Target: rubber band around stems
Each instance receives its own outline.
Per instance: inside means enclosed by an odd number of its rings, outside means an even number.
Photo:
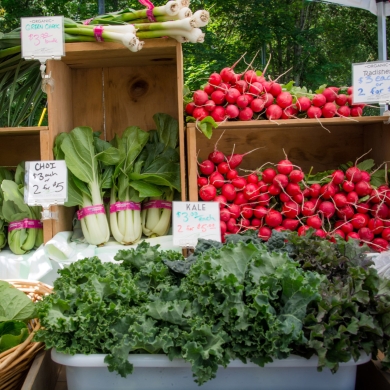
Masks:
[[[154,208],[161,208],[171,210],[172,208],[172,203],[171,201],[155,200],[153,201],[149,201],[142,204],[142,209],[144,210]]]
[[[81,209],[77,211],[77,218],[80,220],[90,215],[99,214],[105,214],[105,210],[104,205],[100,204],[101,205],[95,205],[86,207]]]
[[[101,42],[105,41],[104,40],[102,36],[103,30],[104,32],[104,27],[100,25],[99,25],[95,27],[94,26],[93,30],[96,41]]]
[[[146,11],[146,14],[150,22],[156,22],[156,20],[153,14],[153,10],[154,6],[153,3],[148,0],[139,0],[140,3],[148,8]]]
[[[141,204],[136,202],[128,201],[120,201],[110,205],[110,213],[113,213],[126,210],[131,210],[140,211],[141,209]]]
[[[41,221],[39,220],[34,220],[26,218],[25,219],[18,221],[16,221],[9,223],[8,227],[8,231],[18,230],[22,229],[33,228],[42,229],[43,225]]]

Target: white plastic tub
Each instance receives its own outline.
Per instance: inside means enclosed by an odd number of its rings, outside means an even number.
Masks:
[[[113,372],[111,374],[106,367],[104,360],[105,354],[85,355],[80,354],[72,356],[58,353],[52,349],[52,359],[56,362],[66,366],[66,371],[68,390],[200,390],[340,390],[355,390],[356,366],[365,363],[370,360],[370,356],[364,355],[356,362],[341,363],[337,374],[332,374],[329,369],[325,369],[321,372],[317,372],[317,356],[308,360],[302,357],[294,356],[268,364],[263,368],[251,363],[245,364],[238,360],[232,361],[226,369],[219,368],[216,378],[199,387],[194,381],[190,365],[181,359],[170,360],[166,355],[130,355],[129,360],[134,366],[134,373],[123,378]]]

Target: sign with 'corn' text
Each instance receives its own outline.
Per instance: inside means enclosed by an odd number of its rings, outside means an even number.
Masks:
[[[371,62],[352,64],[353,88],[353,104],[368,103],[386,103],[390,101],[390,61],[376,61]]]
[[[24,194],[25,203],[31,206],[40,205],[47,207],[50,205],[63,204],[67,201],[68,195],[67,177],[68,173],[66,164],[64,160],[56,160],[52,161],[29,161],[25,163],[25,180],[26,186]]]
[[[181,202],[173,201],[172,218],[172,223],[173,245],[184,247],[195,247],[199,238],[203,238],[221,242],[220,221],[220,204],[217,202]]]
[[[26,59],[60,59],[64,54],[64,20],[63,16],[50,16],[46,17],[31,17],[21,18],[21,31],[22,57]]]

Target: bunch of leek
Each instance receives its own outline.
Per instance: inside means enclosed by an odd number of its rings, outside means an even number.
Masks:
[[[26,219],[37,222],[40,221],[42,208],[39,206],[28,206],[24,201],[24,178],[25,174],[24,163],[20,163],[16,169],[14,181],[9,179],[4,179],[1,184],[1,188],[3,193],[3,200],[1,210],[2,217],[8,224]],[[35,227],[25,227],[12,230],[8,232],[8,242],[10,250],[15,254],[20,255],[24,254],[31,250],[39,247],[43,242],[43,229]]]
[[[68,170],[68,200],[65,206],[79,206],[83,215],[80,216],[82,230],[85,240],[90,244],[97,245],[101,245],[107,242],[110,236],[110,232],[106,214],[104,210],[102,195],[105,190],[111,187],[112,175],[114,171],[114,165],[119,162],[119,151],[107,142],[100,139],[98,133],[94,133],[90,127],[77,127],[68,133],[61,133],[55,138],[54,153],[56,159],[65,160]],[[88,211],[84,213],[85,210],[91,210],[92,214]]]

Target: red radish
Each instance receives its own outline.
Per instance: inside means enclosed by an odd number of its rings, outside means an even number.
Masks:
[[[282,221],[282,215],[279,211],[272,209],[271,208],[265,218],[265,220],[266,224],[271,227],[275,227],[280,225]]]
[[[207,184],[208,184],[208,179],[204,177],[198,177],[197,179],[197,183],[198,187],[201,187]]]
[[[331,87],[327,87],[329,88],[325,88],[323,92],[322,90],[322,93],[325,97],[327,102],[334,102],[336,100],[337,94]]]
[[[194,92],[193,96],[193,100],[195,104],[195,105],[200,106],[204,105],[209,98],[208,99],[208,95],[205,91],[201,90],[198,90]]]
[[[248,183],[257,184],[259,181],[258,175],[254,173],[249,174],[246,178],[246,179]]]
[[[246,81],[244,80],[238,80],[234,85],[237,90],[242,94],[246,92],[248,89],[248,85]]]
[[[261,206],[268,206],[270,202],[270,197],[268,193],[261,193],[258,198],[257,200],[257,204]]]
[[[322,115],[322,111],[320,107],[312,106],[307,110],[307,116],[312,119],[315,118],[320,118]]]
[[[278,94],[276,98],[276,103],[282,108],[287,108],[287,107],[292,105],[292,97],[291,93],[287,92],[282,92]]]
[[[270,92],[272,85],[273,84],[269,81],[263,81],[262,83],[264,90],[268,93]]]
[[[261,75],[262,76],[257,76],[257,81],[261,83],[264,83],[265,81],[265,77]]]
[[[276,175],[273,180],[273,184],[278,187],[281,187],[285,188],[288,184],[288,177],[284,174],[280,174],[280,173]]]
[[[362,180],[362,175],[360,169],[356,167],[351,167],[347,169],[346,174],[346,179],[353,182],[354,183],[356,183]]]
[[[325,118],[330,118],[334,117],[337,111],[337,108],[335,104],[330,102],[327,102],[322,108],[322,116]]]
[[[241,211],[240,206],[235,204],[230,204],[232,205],[228,205],[229,213],[230,211],[231,218],[238,219],[240,216]]]
[[[227,174],[229,172],[230,168],[229,164],[227,164],[229,163],[224,161],[224,162],[219,163],[217,166],[217,170],[222,174]]]
[[[284,203],[289,201],[293,198],[291,196],[283,192],[282,191],[279,195],[279,200]]]
[[[209,115],[209,112],[203,107],[195,107],[193,111],[192,116],[196,119],[200,121],[202,120]]]
[[[358,194],[354,191],[352,191],[347,194],[347,201],[351,204],[356,205],[358,202],[359,198]]]
[[[257,75],[255,71],[251,69],[249,70],[247,70],[244,74],[244,80],[248,83],[256,82],[257,78]]]
[[[310,189],[307,187],[306,186],[302,192],[303,197],[308,198],[310,197]]]
[[[271,229],[265,226],[259,228],[258,237],[265,241],[266,241],[271,237],[272,233]]]
[[[314,202],[310,201],[306,201],[303,206],[302,209],[302,215],[307,216],[309,216],[314,215],[316,207]]]
[[[353,182],[351,181],[347,181],[347,180],[342,183],[342,187],[345,192],[350,192],[354,190],[355,186]]]
[[[353,88],[351,85],[349,88],[348,86],[347,93],[348,95],[352,95],[353,93]]]
[[[358,234],[361,240],[366,241],[372,241],[374,237],[374,235],[372,231],[367,227],[363,227],[359,229]]]
[[[241,209],[241,214],[244,218],[249,219],[253,216],[254,211],[252,207],[253,206],[247,205],[243,205]]]
[[[266,183],[272,183],[274,178],[277,174],[277,172],[272,168],[266,168],[262,173],[262,181],[264,181]]]
[[[333,236],[336,236],[337,235],[344,239],[345,239],[345,237],[346,233],[342,230],[341,229],[337,229],[333,232]]]
[[[271,87],[269,92],[275,97],[282,93],[282,87],[279,83],[275,82],[271,82]]]
[[[371,178],[371,176],[367,171],[361,170],[362,178],[363,181],[370,182]]]
[[[372,190],[372,188],[368,181],[361,180],[355,184],[355,190],[358,196],[363,197],[364,197],[370,194]]]
[[[205,160],[199,164],[199,169],[202,174],[208,176],[215,171],[215,166],[213,162],[209,160]]]
[[[220,173],[217,171],[215,171],[210,175],[209,180],[210,184],[214,185],[217,188],[221,188],[223,185],[225,181],[224,176]]]
[[[371,231],[376,235],[381,234],[384,229],[384,224],[381,219],[375,218],[371,218],[368,222],[368,226]]]
[[[220,220],[226,222],[231,218],[231,214],[229,210],[226,208],[222,208],[224,209],[220,210]]]
[[[370,211],[370,207],[372,207],[366,202],[361,202],[356,205],[356,211],[359,213],[368,213]]]
[[[216,105],[214,101],[212,100],[207,100],[204,106],[205,109],[210,112],[214,110],[216,107]]]
[[[303,225],[299,227],[298,231],[298,235],[301,236],[306,234],[306,233],[310,228],[310,227],[306,225]]]
[[[259,98],[255,98],[250,104],[250,108],[251,108],[253,112],[258,113],[256,112],[261,112],[264,108],[265,107],[265,103],[263,99]]]
[[[227,204],[227,199],[222,195],[217,195],[214,199],[215,202],[219,202],[220,210],[224,209],[224,208]]]
[[[363,227],[367,226],[368,222],[369,222],[369,218],[367,214],[361,214],[357,213],[352,217],[351,222],[354,228],[357,230]]]
[[[241,190],[246,186],[247,182],[245,178],[240,176],[235,178],[232,181],[233,186],[236,188]]]
[[[266,93],[261,96],[261,97],[264,101],[264,107],[267,108],[274,103],[274,97],[270,93]]]
[[[322,107],[326,102],[326,97],[322,94],[316,94],[312,99],[312,104],[316,107]]]
[[[264,89],[262,84],[258,82],[254,82],[249,85],[248,92],[256,96],[260,95],[263,91]]]
[[[311,185],[309,191],[310,189],[310,196],[314,198],[315,198],[319,197],[321,188],[321,185],[317,183],[315,183]]]
[[[293,183],[297,183],[301,182],[304,178],[304,175],[302,171],[297,169],[294,169],[290,172],[289,177],[289,181]]]
[[[321,228],[322,224],[322,220],[316,215],[314,215],[307,218],[306,223],[309,227],[313,227],[313,228],[317,229]]]
[[[287,229],[280,225],[281,226],[278,226],[274,228],[273,229],[273,230],[278,231],[283,231],[287,230]]]
[[[354,231],[354,228],[351,222],[336,221],[341,223],[339,224],[336,223],[335,226],[338,227],[346,234],[350,232]]]
[[[262,180],[261,179],[258,183],[259,189],[261,193],[267,192],[268,191],[268,187],[266,183]]]
[[[194,102],[191,102],[186,105],[185,110],[187,114],[192,116],[193,112],[196,107],[196,106]]]
[[[220,72],[220,75],[223,81],[225,82],[229,82],[233,79],[234,75],[234,72],[232,68],[226,67],[227,68],[223,68]]]
[[[225,155],[221,152],[217,150],[215,150],[208,155],[208,159],[214,163],[214,164],[218,164],[225,161]]]
[[[228,201],[232,201],[235,199],[236,195],[236,191],[234,186],[230,183],[226,183],[222,186],[221,190],[221,194],[225,196]]]
[[[240,112],[239,108],[236,105],[232,104],[228,104],[225,109],[225,113],[228,118],[231,119],[237,118],[239,116]]]
[[[247,121],[251,120],[253,116],[253,112],[251,108],[250,107],[246,107],[241,110],[240,109],[239,115],[239,119],[243,121]]]
[[[261,224],[261,220],[260,220],[257,218],[252,218],[251,221],[251,226],[257,228],[259,228]]]
[[[352,107],[351,110],[351,117],[358,117],[362,116],[363,110],[362,108],[358,106],[359,107]]]
[[[235,218],[230,218],[228,222],[226,223],[227,229],[230,232],[234,234],[236,234],[240,231],[240,227],[237,225],[236,220]]]
[[[241,94],[236,88],[228,88],[230,89],[226,92],[225,97],[226,101],[231,104],[235,104],[237,100],[238,97],[242,95]]]
[[[350,108],[348,106],[344,105],[345,106],[340,106],[337,110],[336,114],[341,117],[350,117],[351,115]]]
[[[242,74],[234,74],[234,75],[231,81],[230,82],[231,84],[235,84],[237,81],[241,80]]]
[[[282,221],[282,226],[287,229],[293,231],[294,231],[298,228],[299,224],[299,220],[295,219],[287,218]]]
[[[266,108],[266,115],[267,119],[274,120],[280,119],[282,115],[282,108],[280,107],[276,104],[272,104]]]
[[[338,208],[346,206],[348,202],[347,199],[347,197],[342,193],[338,193],[333,196],[333,199],[335,203]]]
[[[293,200],[297,203],[300,204],[302,203],[304,198],[303,197],[302,193],[298,193],[300,194],[297,194],[293,196]]]
[[[332,202],[330,201],[323,201],[319,206],[318,208],[319,212],[323,213],[326,218],[330,218],[334,215],[335,211],[335,208]]]
[[[324,200],[325,199],[330,199],[334,197],[336,193],[336,191],[335,186],[331,183],[327,183],[329,184],[326,184],[321,187],[320,193]]]
[[[381,204],[377,204],[373,205],[371,211],[372,215],[381,219],[386,219],[388,215],[389,211],[389,209],[387,205],[383,203]]]
[[[207,95],[211,95],[213,91],[214,93],[215,89],[215,86],[214,86],[210,84],[206,84],[206,85],[203,89],[205,93],[206,91]]]
[[[211,94],[211,98],[217,105],[221,105],[225,103],[225,94],[224,92],[220,90],[216,90]]]
[[[249,105],[249,101],[248,97],[244,94],[245,95],[241,95],[237,98],[236,103],[237,106],[242,109],[248,106]]]
[[[236,194],[236,196],[233,202],[235,203],[233,204],[240,205],[247,204],[248,202],[248,201],[245,197],[243,193],[243,191],[237,191]]]
[[[379,188],[377,189],[372,189],[371,193],[370,194],[370,200],[371,202],[376,204],[381,202],[384,201],[384,191],[379,190]]]
[[[283,160],[282,160],[277,163],[277,172],[285,175],[289,175],[293,170],[293,164],[287,159]]]
[[[309,98],[302,96],[304,97],[299,97],[297,100],[296,105],[300,112],[301,111],[306,111],[310,108],[311,104],[311,102]]]
[[[258,149],[254,149],[250,151],[243,154],[239,154],[237,153],[232,155],[228,157],[228,161],[230,168],[234,169],[235,168],[239,166],[242,162],[243,158],[244,157],[248,154]]]
[[[331,174],[332,178],[332,183],[336,185],[338,185],[342,183],[344,181],[345,177],[344,172],[341,170],[336,170]]]
[[[220,74],[215,72],[213,72],[209,77],[208,81],[211,85],[215,86],[219,85],[222,81],[222,78]]]
[[[360,240],[360,237],[358,233],[356,232],[349,232],[351,233],[347,233],[346,237],[346,241],[350,240],[348,239],[353,239]]]
[[[336,97],[335,101],[338,106],[345,106],[346,103],[347,105],[347,95],[343,94],[338,94]]]
[[[383,229],[381,234],[382,238],[383,238],[388,241],[390,241],[390,228],[388,227],[387,227]]]
[[[370,247],[375,250],[379,252],[385,251],[388,250],[389,244],[390,243],[382,238],[374,238],[371,243]]]
[[[288,119],[295,118],[298,111],[293,105],[289,106],[282,111],[282,119]]]
[[[234,169],[231,169],[231,170],[227,172],[226,177],[228,180],[232,180],[236,178],[238,175],[238,171]]]
[[[326,238],[327,235],[325,231],[321,229],[317,229],[314,233],[314,236],[317,236],[321,238]]]
[[[209,184],[206,184],[199,189],[199,195],[202,200],[207,201],[212,201],[215,197],[217,193],[216,189],[213,185]]]
[[[260,194],[259,188],[256,184],[250,183],[248,183],[243,190],[244,195],[247,200],[252,201],[256,201]]]
[[[287,201],[289,202],[285,202],[282,207],[282,214],[286,216],[288,218],[295,218],[299,215],[300,211],[300,208],[297,203],[296,203],[292,201]]]
[[[342,219],[347,219],[347,220],[351,219],[354,215],[354,210],[352,206],[348,205],[347,205],[337,210],[337,216]]]
[[[223,92],[225,95],[226,93],[229,89],[230,88],[230,84],[226,83],[223,83],[223,81],[220,85],[215,88],[215,90],[217,90]]]
[[[250,220],[245,218],[241,218],[240,222],[239,220],[239,225],[242,227],[247,229],[248,228],[251,226],[250,221]]]
[[[288,195],[293,196],[300,194],[301,194],[301,190],[299,185],[296,183],[290,183],[292,182],[288,183],[286,187],[286,191]]]
[[[264,218],[267,214],[268,213],[268,209],[267,208],[263,206],[258,205],[254,208],[253,212],[254,216],[259,219],[260,219]]]

